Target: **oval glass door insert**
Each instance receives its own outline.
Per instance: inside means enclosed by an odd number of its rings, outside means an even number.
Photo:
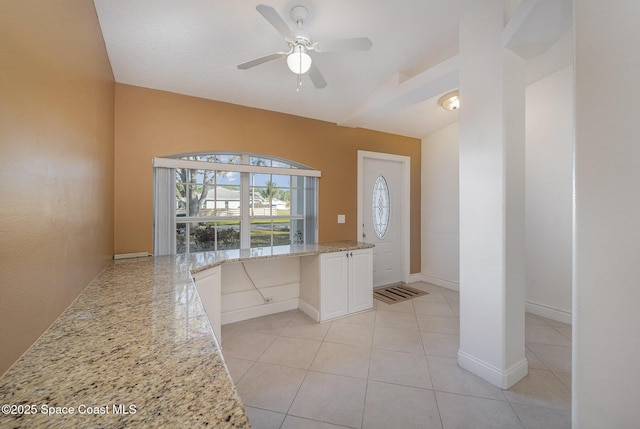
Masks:
[[[389,226],[390,210],[390,203],[389,190],[386,179],[381,174],[376,180],[373,188],[372,203],[372,215],[374,230],[378,238],[382,239],[386,234]]]

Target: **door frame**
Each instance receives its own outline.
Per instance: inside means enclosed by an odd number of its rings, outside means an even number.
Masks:
[[[364,210],[363,204],[364,190],[364,163],[365,159],[374,159],[378,160],[400,162],[402,171],[401,188],[401,247],[402,251],[401,258],[401,278],[403,283],[408,283],[410,275],[410,162],[411,158],[407,156],[376,152],[358,150],[357,179],[357,241],[362,241]]]

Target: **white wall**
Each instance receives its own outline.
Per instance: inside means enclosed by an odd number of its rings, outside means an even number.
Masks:
[[[527,87],[526,112],[526,285],[525,296],[528,311],[568,323],[571,323],[572,181],[573,110],[573,67],[569,66]],[[459,283],[458,228],[458,125],[454,123],[422,139],[422,273],[425,281],[456,289]]]
[[[619,0],[575,0],[574,7],[576,40],[575,169],[575,216],[573,370],[573,427],[582,429],[601,428],[638,428],[640,420],[640,337],[638,330],[640,318],[640,127],[638,123],[640,116],[640,52],[637,45],[640,40],[640,2]]]
[[[422,179],[421,190],[422,236],[421,263],[423,279],[429,282],[457,290],[459,286],[459,183],[458,156],[458,123],[456,122],[430,135],[422,140]]]
[[[569,66],[528,86],[526,93],[526,282],[527,311],[571,324],[572,234],[573,92],[573,66]]]
[[[236,263],[222,264],[221,279],[221,310],[222,324],[226,324],[297,308],[300,286],[300,258],[296,257],[248,261]],[[264,299],[268,299],[270,303],[265,303]]]

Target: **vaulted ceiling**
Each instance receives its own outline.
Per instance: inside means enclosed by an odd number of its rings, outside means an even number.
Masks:
[[[297,76],[288,70],[284,57],[246,70],[237,69],[237,65],[275,52],[288,50],[287,43],[274,27],[255,9],[260,1],[188,0],[94,0],[112,68],[117,82],[302,116],[349,126],[360,127],[420,138],[457,120],[457,113],[444,111],[436,103],[441,94],[457,87],[458,24],[465,0],[262,0],[277,12],[292,29],[296,27],[289,14],[293,6],[304,5],[310,13],[303,26],[314,42],[366,36],[374,43],[369,51],[309,53],[328,83],[324,89],[316,89],[307,75],[303,75],[301,88],[297,91]],[[548,29],[549,15],[558,18],[557,4],[568,3],[563,0],[515,0],[509,2],[521,22],[513,25],[516,37],[524,38],[527,51],[521,54],[530,58],[534,75],[547,73],[571,60],[566,49],[560,49],[553,59],[540,66],[535,60],[567,32],[566,10],[556,26]],[[542,42],[537,35],[533,43],[526,35],[547,34],[547,40]]]

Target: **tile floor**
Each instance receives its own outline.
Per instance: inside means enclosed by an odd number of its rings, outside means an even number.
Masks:
[[[552,429],[570,428],[571,326],[526,313],[526,354],[529,364],[529,375],[509,390],[501,390],[459,367],[455,361],[459,340],[459,298],[457,292],[420,282],[410,285],[428,291],[428,295],[391,306],[374,300],[374,310],[323,324],[315,323],[303,313],[296,310],[222,326],[223,354],[254,428],[444,428],[501,428]]]

